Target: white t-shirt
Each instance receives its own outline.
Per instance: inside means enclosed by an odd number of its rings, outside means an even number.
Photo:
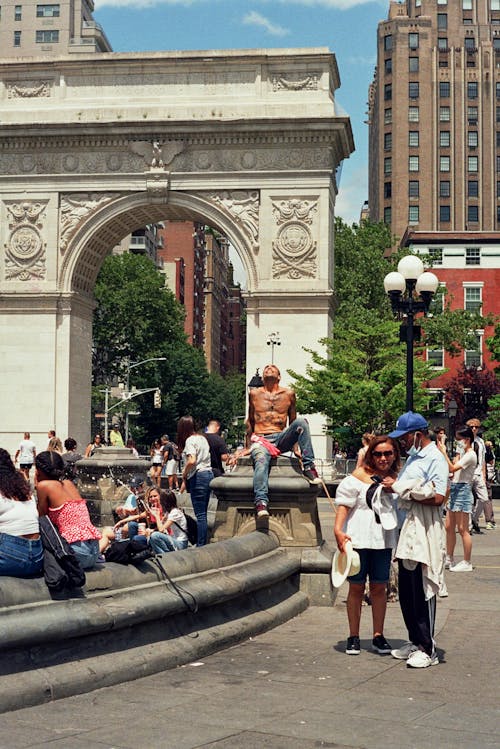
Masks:
[[[211,465],[209,445],[207,440],[203,435],[196,434],[189,436],[186,441],[183,453],[184,460],[187,456],[192,455],[196,457],[196,463],[188,473],[188,478],[192,477],[196,471],[206,471],[211,470]]]
[[[472,484],[477,465],[477,457],[474,449],[473,448],[463,454],[458,463],[462,467],[452,475],[452,483],[463,483]]]
[[[359,549],[363,548],[372,549],[395,548],[397,543],[396,530],[385,530],[375,521],[375,514],[366,502],[366,493],[371,484],[366,483],[351,475],[341,481],[336,491],[335,504],[350,507],[343,531],[351,537],[353,547]],[[394,502],[397,495],[393,495]]]
[[[5,497],[0,494],[0,532],[15,536],[21,536],[39,533],[39,526],[37,505],[34,497],[25,501],[20,501]]]
[[[178,508],[174,508],[168,513],[167,520],[173,521],[171,526],[168,528],[174,538],[179,541],[187,541],[187,521],[183,512]]]
[[[19,464],[34,464],[34,456],[36,449],[35,443],[31,440],[27,439],[23,439],[19,445]]]

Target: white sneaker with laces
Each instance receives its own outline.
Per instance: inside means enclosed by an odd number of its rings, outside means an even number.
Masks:
[[[469,572],[473,571],[473,567],[470,561],[463,560],[449,568],[449,572]]]
[[[391,656],[399,660],[407,660],[409,656],[419,650],[418,646],[417,646],[411,642],[407,642],[400,648],[391,650]]]
[[[455,562],[454,563],[454,559],[452,556],[446,555],[445,564],[445,569],[450,569],[451,566],[454,566]]]
[[[437,653],[433,653],[430,657],[427,653],[418,649],[418,650],[411,654],[407,660],[407,666],[413,668],[424,668],[435,665],[439,665],[439,659]]]

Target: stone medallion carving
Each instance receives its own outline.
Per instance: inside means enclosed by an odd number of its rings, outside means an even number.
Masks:
[[[301,73],[297,72],[292,74],[287,72],[279,72],[272,75],[272,81],[273,91],[277,91],[284,90],[288,91],[309,90],[317,90],[320,76],[319,72],[305,72]]]
[[[118,197],[117,193],[74,193],[61,196],[60,209],[59,248],[62,254],[66,251],[70,241],[80,226],[87,218],[90,214]]]
[[[8,221],[10,232],[8,240],[5,244],[5,279],[10,280],[26,281],[45,278],[46,266],[46,244],[43,239],[42,232],[44,227],[46,202],[23,201],[5,204],[9,216]]]
[[[258,191],[251,191],[238,190],[234,191],[224,191],[216,193],[200,193],[200,196],[207,198],[218,206],[236,222],[247,237],[254,252],[258,254],[259,248],[259,213],[260,195]]]
[[[308,200],[300,198],[278,201],[272,201],[273,211],[278,229],[272,245],[273,251],[273,264],[272,269],[274,278],[286,277],[292,279],[298,279],[306,277],[315,277],[317,272],[317,245],[312,232],[313,216],[317,211],[317,200]]]
[[[39,82],[35,82],[28,84],[11,84],[7,83],[6,87],[7,91],[7,98],[33,98],[50,97],[50,84],[44,80]]]

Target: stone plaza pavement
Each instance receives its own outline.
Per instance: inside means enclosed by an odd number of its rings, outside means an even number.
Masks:
[[[474,537],[473,562],[475,566],[473,573],[447,573],[449,597],[438,601],[437,641],[441,665],[418,671],[407,668],[405,663],[371,652],[370,608],[364,606],[362,620],[362,653],[358,656],[347,656],[343,651],[347,627],[345,608],[346,585],[341,589],[334,607],[311,607],[302,615],[265,634],[191,664],[136,681],[0,716],[0,749],[151,749],[158,747],[189,749],[196,747],[222,749],[312,749],[319,747],[382,749],[491,749],[500,747],[499,667],[500,659],[500,528]],[[390,603],[384,633],[395,647],[406,639],[398,603]],[[332,514],[325,501],[320,508],[325,535],[331,535]],[[500,525],[500,502],[495,508]],[[115,655],[126,659],[126,651]]]

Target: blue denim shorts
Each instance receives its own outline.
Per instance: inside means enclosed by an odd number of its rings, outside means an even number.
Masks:
[[[392,552],[391,548],[383,549],[356,549],[360,558],[360,572],[347,578],[348,582],[364,584],[368,576],[370,583],[386,583],[389,581]]]
[[[473,496],[470,484],[459,482],[451,483],[450,491],[449,510],[455,512],[460,512],[471,513],[473,505]]]
[[[73,542],[70,545],[81,566],[84,570],[93,568],[96,564],[99,556],[99,542],[95,539],[89,539],[89,540]]]

